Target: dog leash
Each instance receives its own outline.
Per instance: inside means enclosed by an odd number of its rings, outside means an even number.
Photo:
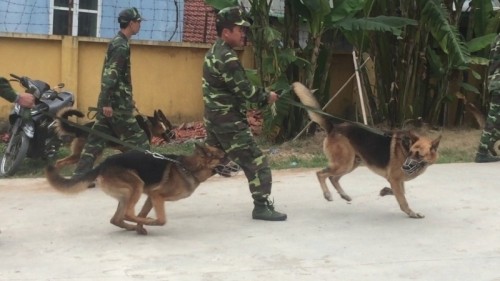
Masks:
[[[142,148],[135,146],[123,141],[120,139],[101,132],[96,130],[93,130],[87,127],[55,115],[48,112],[41,112],[41,113],[54,119],[57,119],[67,124],[75,127],[90,134],[96,135],[101,138],[118,144],[128,148],[134,150],[148,154],[152,155],[154,158],[166,160],[174,163],[184,169],[183,165],[178,160],[170,158],[162,154],[155,152]]]
[[[88,107],[87,118],[93,120],[95,117],[101,109],[100,109],[96,107]],[[131,114],[131,111],[125,110],[117,110],[113,109],[113,114],[120,115],[127,114]],[[141,114],[135,105],[133,110],[134,110],[139,114]],[[90,118],[90,114],[91,112],[95,112],[92,118]]]

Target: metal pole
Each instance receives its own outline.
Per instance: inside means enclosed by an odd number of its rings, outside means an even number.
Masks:
[[[364,124],[367,125],[367,120],[365,107],[364,102],[363,93],[361,85],[361,81],[359,73],[359,69],[358,67],[356,54],[354,50],[353,50],[352,54],[353,58],[353,62],[355,69],[356,78],[357,82],[358,91],[362,113],[363,119]]]

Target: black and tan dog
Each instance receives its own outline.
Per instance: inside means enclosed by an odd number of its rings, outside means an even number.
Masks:
[[[412,218],[423,218],[424,216],[411,210],[405,197],[404,182],[413,179],[423,173],[429,165],[434,164],[438,156],[437,150],[441,136],[434,140],[419,136],[411,131],[392,131],[385,134],[380,134],[360,125],[345,122],[336,124],[328,120],[321,114],[313,110],[308,110],[309,118],[326,131],[327,135],[323,143],[323,150],[329,161],[328,167],[318,172],[317,176],[325,198],[329,201],[333,200],[326,183],[327,177],[344,200],[351,201],[350,196],[346,194],[339,183],[341,177],[351,172],[362,163],[375,173],[387,179],[391,188],[382,188],[381,195],[394,194],[402,211]],[[296,81],[293,85],[294,91],[304,105],[319,110],[320,106],[310,90],[300,83]]]
[[[46,178],[50,185],[59,191],[67,193],[76,193],[84,191],[91,182],[97,179],[97,186],[103,189],[105,193],[117,199],[119,203],[116,211],[110,222],[119,227],[128,230],[135,230],[140,234],[148,234],[142,225],[162,225],[166,224],[165,201],[176,201],[190,196],[200,184],[215,174],[214,170],[223,160],[225,155],[223,151],[211,146],[196,144],[193,154],[188,156],[164,155],[169,159],[165,159],[162,155],[157,155],[135,151],[130,151],[113,155],[107,158],[100,164],[92,170],[78,177],[68,178],[62,177],[54,166],[47,166],[46,171]],[[147,198],[139,214],[135,215],[135,207],[142,193],[146,194]],[[146,217],[153,207],[156,214],[156,219]],[[129,224],[124,221],[129,221],[137,224]]]
[[[69,165],[74,164],[78,162],[87,139],[89,133],[82,129],[57,119],[56,118],[55,129],[60,139],[65,140],[70,139],[70,146],[71,154],[64,158],[57,160],[55,166],[58,168]],[[171,131],[173,128],[171,123],[165,116],[161,110],[155,110],[153,117],[149,116],[138,115],[134,116],[151,143],[153,137],[161,137],[167,142],[169,142],[171,138]],[[69,117],[75,116],[81,118],[85,115],[80,111],[71,107],[67,107],[60,110],[57,114],[58,117],[62,119],[68,120]],[[122,152],[128,150],[120,145],[110,141],[106,146],[122,151]],[[93,121],[82,125],[89,129],[90,129],[94,123]]]

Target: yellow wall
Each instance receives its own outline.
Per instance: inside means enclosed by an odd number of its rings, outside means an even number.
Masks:
[[[22,76],[26,76],[42,80],[55,85],[60,82],[61,60],[61,44],[60,40],[55,40],[49,39],[49,35],[38,39],[2,37],[0,45],[0,75],[6,78],[10,78],[9,74],[12,73]],[[0,118],[8,115],[12,105],[0,98]],[[16,82],[11,85],[18,91],[24,90]]]
[[[89,107],[95,107],[100,88],[100,79],[103,60],[109,40],[66,36],[46,36],[0,33],[0,61],[2,61],[0,76],[6,77],[10,73],[27,76],[44,81],[53,86],[62,81],[66,84],[66,90],[75,93],[77,108],[86,113]],[[170,43],[131,40],[132,83],[135,101],[141,113],[149,115],[156,109],[161,109],[174,124],[202,120],[203,112],[203,104],[201,88],[202,65],[204,55],[210,44]],[[335,69],[332,81],[332,91],[334,92],[342,85],[352,72],[352,60],[349,55],[340,55],[333,65]],[[340,104],[351,103],[352,87],[345,87],[347,98],[337,98],[330,109],[339,112]],[[239,52],[244,67],[253,67],[252,49],[248,47]],[[0,98],[0,119],[7,117],[11,107],[9,103]],[[23,90],[16,85],[18,91]]]

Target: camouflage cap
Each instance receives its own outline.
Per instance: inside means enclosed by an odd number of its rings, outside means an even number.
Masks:
[[[250,26],[250,23],[244,20],[242,11],[239,7],[235,6],[236,7],[228,7],[223,9],[218,12],[216,20],[216,24],[229,23],[240,26]]]
[[[139,13],[139,11],[134,7],[130,8],[128,8],[123,10],[119,13],[118,20],[119,23],[127,23],[131,21],[140,21],[144,20]]]

